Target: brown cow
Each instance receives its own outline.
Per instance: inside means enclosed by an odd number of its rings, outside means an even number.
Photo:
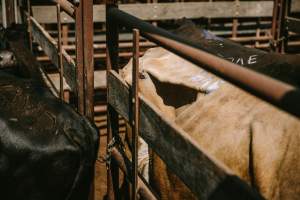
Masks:
[[[161,48],[154,48],[147,51],[140,61],[140,66],[145,78],[140,80],[140,91],[146,98],[156,105],[164,116],[173,121],[189,134],[206,150],[226,165],[242,179],[258,191],[267,199],[300,199],[300,152],[297,148],[300,144],[300,124],[299,120],[226,82]],[[150,170],[150,182],[162,199],[191,199],[195,198],[185,185],[181,183],[177,177],[169,171],[161,160],[154,153]],[[124,79],[131,84],[131,61],[122,71]],[[179,95],[185,98],[174,98]]]

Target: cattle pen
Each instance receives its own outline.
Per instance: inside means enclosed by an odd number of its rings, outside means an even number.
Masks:
[[[133,133],[133,159],[131,165],[128,158],[122,158],[121,154],[117,148],[111,150],[112,158],[115,159],[124,172],[132,175],[131,179],[133,187],[133,195],[136,195],[138,190],[145,199],[155,199],[155,195],[151,194],[151,190],[146,187],[146,183],[136,183],[144,181],[138,177],[137,170],[137,158],[134,152],[137,152],[137,135],[141,133],[141,136],[148,144],[164,161],[169,168],[196,194],[199,199],[263,199],[260,195],[251,190],[245,183],[235,176],[227,169],[220,166],[218,162],[197,145],[183,132],[172,123],[166,119],[145,99],[138,94],[139,60],[138,62],[139,52],[139,32],[146,38],[202,67],[237,85],[242,88],[281,108],[298,117],[300,113],[299,106],[296,105],[299,100],[299,89],[284,84],[277,81],[239,67],[227,61],[204,52],[206,48],[190,43],[190,42],[144,22],[118,9],[116,4],[108,4],[106,12],[107,18],[107,43],[109,54],[108,58],[110,59],[107,70],[108,103],[110,107],[108,113],[111,132],[109,139],[118,137],[118,114],[125,118],[132,126]],[[133,58],[133,74],[132,89],[130,90],[118,75],[118,27],[124,26],[129,29],[134,31]],[[112,180],[117,181],[114,176],[118,177],[116,169],[111,167]],[[190,163],[197,163],[197,167],[190,166]],[[110,187],[113,187],[114,183],[110,183]],[[109,190],[115,191],[115,189],[109,188]],[[257,83],[265,83],[262,85]]]
[[[135,199],[160,199],[138,171],[138,138],[142,137],[150,148],[162,159],[167,166],[190,190],[198,199],[264,199],[262,195],[251,187],[193,140],[186,132],[164,116],[161,111],[139,92],[139,80],[141,75],[139,70],[140,58],[148,48],[160,46],[248,92],[299,119],[300,115],[300,92],[297,87],[243,67],[237,62],[232,62],[208,52],[205,46],[191,42],[164,29],[175,21],[185,17],[202,23],[204,17],[206,25],[216,34],[251,47],[283,53],[299,53],[300,23],[299,19],[300,5],[298,1],[292,0],[257,1],[233,1],[159,2],[155,1],[139,2],[128,1],[120,4],[111,0],[105,2],[82,0],[75,1],[59,0],[48,0],[48,5],[39,5],[40,1],[16,1],[2,0],[2,23],[6,28],[15,23],[26,24],[28,36],[28,47],[36,58],[34,66],[40,68],[45,81],[54,94],[65,102],[73,106],[73,109],[96,124],[102,137],[100,143],[101,152],[97,164],[102,166],[102,170],[97,172],[103,182],[103,174],[107,175],[105,182],[98,183],[100,179],[95,178],[91,191],[90,199],[99,200],[105,197],[110,200],[126,198]],[[127,84],[119,73],[121,65],[127,62],[132,57],[132,85]],[[123,143],[124,133],[129,129],[124,125],[130,125],[132,132],[131,157],[126,156]],[[120,181],[124,179],[131,183],[129,189],[130,195],[120,192]],[[95,185],[105,185],[106,193],[98,195],[95,191]],[[16,53],[20,53],[17,45],[9,41],[11,50]],[[251,26],[251,30],[238,29],[239,25]],[[21,56],[15,56],[24,62],[28,62]],[[229,25],[220,27],[223,23]],[[15,12],[9,12],[10,8]]]

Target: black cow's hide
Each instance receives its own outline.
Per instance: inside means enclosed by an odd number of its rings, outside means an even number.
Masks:
[[[98,134],[96,128],[86,119],[78,114],[68,105],[62,102],[51,94],[49,90],[29,79],[22,79],[15,76],[0,72],[0,199],[7,200],[78,200],[87,199],[91,182],[93,177],[94,165],[96,158],[98,146]]]
[[[229,61],[259,72],[281,80],[295,86],[300,86],[300,56],[296,55],[281,54],[268,52],[257,49],[245,47],[239,44],[224,38],[218,37],[207,31],[199,28],[191,21],[184,19],[179,22],[180,27],[173,31],[174,33],[199,45],[206,51],[217,56],[225,59]]]

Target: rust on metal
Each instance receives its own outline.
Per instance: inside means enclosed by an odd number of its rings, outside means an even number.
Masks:
[[[59,80],[60,84],[60,97],[63,101],[64,99],[64,89],[63,80],[64,74],[63,63],[62,46],[62,42],[61,19],[61,9],[60,4],[58,4],[56,5],[57,11],[57,20],[58,38],[58,43],[57,41],[58,49],[58,66],[60,78]]]
[[[109,16],[120,24],[130,29],[136,28],[140,30],[142,36],[184,58],[234,84],[241,88],[282,109],[297,117],[300,117],[300,106],[298,102],[300,101],[300,91],[292,86],[245,68],[218,57],[206,52],[205,47],[186,40],[167,31],[154,26],[116,8],[110,9],[112,10],[107,11]]]
[[[28,31],[29,43],[29,48],[32,52],[33,47],[32,49],[32,42],[34,41],[32,41],[31,22],[31,5],[30,0],[27,0],[27,16],[26,14],[28,30],[26,31]]]
[[[76,9],[75,26],[76,32],[75,30],[76,44],[76,73],[77,89],[76,94],[77,92],[77,104],[78,112],[83,115],[85,114],[84,107],[85,109],[84,96],[84,70],[83,51],[83,38],[81,33],[83,32],[82,21],[83,16],[82,15],[82,4],[80,4]]]
[[[112,158],[126,176],[131,180],[132,174],[131,175],[132,167],[132,166],[129,160],[115,147],[114,147],[111,152],[111,154]],[[140,175],[137,176],[138,181],[137,188],[137,192],[142,198],[140,199],[150,200],[154,200],[158,199],[156,197],[149,188],[140,177]]]
[[[9,27],[14,23],[16,23],[15,14],[16,10],[15,12],[15,1],[11,0],[5,0],[6,12],[5,11],[6,15],[6,23],[7,27]]]
[[[76,17],[75,21],[76,27],[76,49],[77,81],[77,102],[79,114],[80,113],[84,115],[91,121],[93,121],[94,113],[94,61],[93,38],[93,1],[81,1],[76,8]]]
[[[80,4],[82,4],[82,11],[83,15],[82,22],[82,27],[83,31],[82,34],[83,48],[84,74],[85,102],[85,116],[91,121],[95,120],[94,119],[94,63],[93,36],[94,32],[93,23],[93,1],[81,1]]]
[[[132,134],[132,196],[132,200],[136,200],[137,198],[138,173],[138,148],[139,126],[139,100],[138,96],[139,80],[139,56],[140,52],[139,47],[139,40],[140,36],[139,31],[138,29],[133,29],[133,55],[132,84],[132,106],[131,104],[132,112],[131,116]]]
[[[75,18],[76,14],[75,12],[76,12],[73,5],[69,2],[66,0],[50,0],[56,4],[59,4],[62,10],[63,10],[70,16],[74,18]]]
[[[111,70],[119,71],[119,33],[118,24],[111,20],[113,19],[107,15],[108,12],[106,12],[106,31],[107,51],[106,61],[107,65],[107,73]],[[119,168],[115,165],[111,165],[107,172],[107,190],[108,200],[120,199],[119,192],[118,193],[119,185]],[[118,114],[113,107],[108,104],[107,113],[108,117],[107,118],[108,135],[107,139],[109,144],[113,138],[118,137],[119,131],[119,118]],[[113,0],[106,2],[106,11],[118,7],[117,2]],[[109,95],[110,90],[107,90],[107,98]]]
[[[286,45],[286,36],[287,36],[285,28],[285,20],[288,14],[290,5],[291,2],[288,0],[274,0],[273,14],[272,19],[272,24],[271,33],[273,37],[273,48],[274,48],[276,52],[284,53]]]
[[[216,74],[231,80],[234,80],[237,84],[255,91],[266,98],[273,102],[279,102],[285,94],[295,89],[294,87],[282,82],[273,79],[261,74],[255,72],[249,69],[243,68],[238,65],[222,59],[218,57],[203,51],[165,37],[154,34],[148,33],[144,33],[144,36],[151,40],[156,42],[170,50],[174,50],[181,55],[185,54],[187,58],[192,61],[196,64]]]

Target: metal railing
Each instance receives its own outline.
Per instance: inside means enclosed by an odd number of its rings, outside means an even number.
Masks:
[[[291,17],[293,4],[295,4],[296,0],[274,0],[274,4],[272,22],[272,26],[271,33],[273,37],[273,41],[272,43],[274,48],[276,52],[280,52],[283,53],[287,51],[288,45],[288,41],[290,37],[290,36],[289,32],[293,32],[299,34],[300,34],[300,19],[298,18]]]
[[[57,18],[58,39],[57,43],[58,55],[58,69],[60,76],[60,93],[59,95],[62,100],[64,97],[63,85],[64,71],[63,53],[62,36],[62,27],[61,16],[62,10],[75,20],[76,36],[75,34],[76,40],[76,88],[73,92],[77,95],[76,101],[78,112],[88,117],[92,122],[94,115],[94,64],[93,39],[93,1],[78,1],[71,3],[66,0],[48,0],[56,4]],[[31,7],[30,0],[27,0],[27,22],[29,27],[28,29],[29,33],[30,47],[32,50],[32,46],[31,17]]]
[[[132,199],[136,199],[137,191],[137,166],[137,161],[136,154],[137,148],[136,144],[139,131],[138,128],[138,118],[139,107],[137,107],[137,92],[138,78],[135,77],[138,72],[138,38],[139,33],[144,37],[178,55],[232,83],[246,91],[259,97],[277,107],[288,112],[298,118],[300,117],[300,94],[299,89],[287,84],[272,78],[242,67],[211,54],[201,45],[190,42],[163,29],[156,27],[133,16],[118,9],[117,4],[111,3],[106,5],[107,39],[108,52],[107,56],[108,64],[108,75],[112,69],[118,72],[119,68],[118,45],[118,35],[120,27],[125,27],[134,32],[133,74],[133,86],[131,98],[133,109],[129,115],[129,124],[131,124],[133,132],[133,151],[131,181],[133,187],[132,192]],[[113,138],[118,138],[118,113],[112,106],[108,105],[108,124],[109,132],[108,143]],[[114,193],[114,186],[119,184],[115,183],[118,179],[118,168],[114,166],[108,172],[108,195],[109,199],[118,199],[117,194]],[[260,199],[261,197],[255,195],[251,196],[252,192],[248,192],[252,199]],[[119,164],[121,158],[115,158]],[[108,96],[111,91],[108,88]],[[150,195],[152,199],[156,196]]]

